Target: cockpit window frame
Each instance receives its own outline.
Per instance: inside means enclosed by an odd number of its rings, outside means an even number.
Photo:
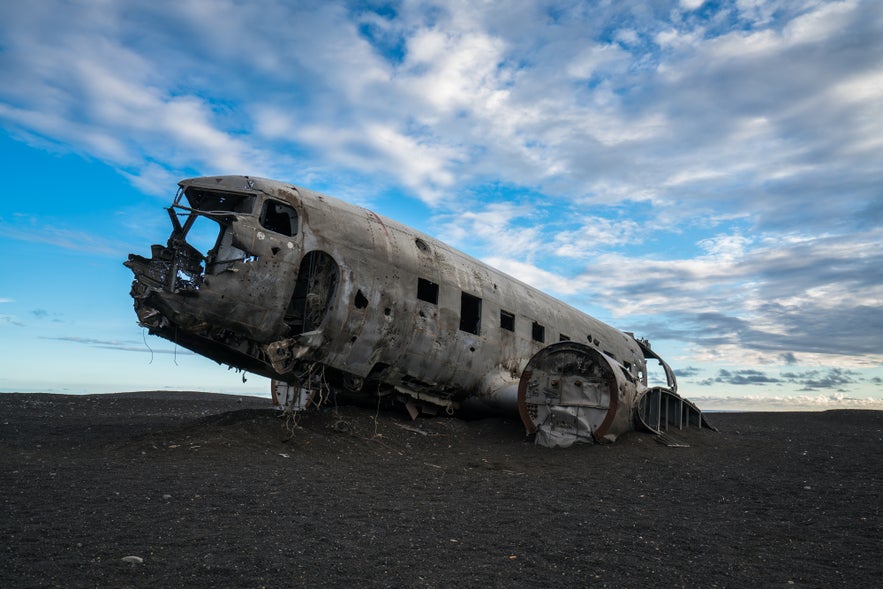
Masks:
[[[189,209],[203,213],[231,213],[251,215],[256,207],[257,195],[251,194],[226,191],[208,190],[192,186],[180,191],[176,197],[174,207],[188,209],[180,204],[182,197],[186,197],[187,201],[190,205]]]
[[[261,226],[269,231],[289,237],[294,237],[298,234],[300,219],[297,209],[288,203],[274,198],[266,198],[262,203],[260,212],[258,217],[258,221]],[[271,205],[275,210],[270,209]]]

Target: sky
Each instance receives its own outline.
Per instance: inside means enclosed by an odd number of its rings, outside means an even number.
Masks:
[[[268,382],[201,358],[138,327],[129,294],[132,275],[122,264],[130,252],[148,255],[150,243],[165,243],[171,228],[165,211],[183,177],[239,173],[282,180],[348,200],[426,232],[621,329],[647,338],[678,374],[679,391],[704,409],[751,410],[883,408],[883,2],[869,1],[700,0],[624,2],[510,1],[291,2],[280,0],[41,1],[0,3],[0,151],[4,180],[0,192],[0,244],[7,252],[0,281],[0,390],[71,393],[169,389],[268,395]]]

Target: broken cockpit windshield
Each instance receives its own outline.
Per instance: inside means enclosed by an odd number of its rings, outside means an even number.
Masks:
[[[191,208],[204,213],[231,212],[249,214],[253,212],[256,196],[251,194],[223,192],[206,190],[194,187],[190,187],[179,192],[175,200],[175,206],[179,206],[182,195],[186,196]]]
[[[186,276],[180,276],[180,264],[178,280],[190,290],[198,290],[202,274],[217,274],[228,269],[232,263],[247,260],[254,257],[237,245],[231,226],[235,214],[250,214],[254,211],[256,195],[206,190],[191,186],[177,194],[173,205],[169,210],[173,225],[173,231],[169,245],[177,244],[176,249],[187,252]],[[190,207],[180,204],[185,196]]]

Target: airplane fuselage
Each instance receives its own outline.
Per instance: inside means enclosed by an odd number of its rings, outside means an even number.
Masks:
[[[135,272],[132,294],[140,323],[152,332],[217,361],[286,383],[291,392],[311,387],[318,370],[334,388],[365,396],[394,394],[414,402],[456,410],[465,405],[518,408],[529,431],[538,418],[551,427],[582,429],[577,438],[613,436],[634,426],[633,413],[647,390],[646,358],[658,358],[646,344],[431,237],[365,209],[303,188],[260,178],[225,176],[184,180],[169,213],[174,229],[166,246],[153,245],[151,259],[132,254],[126,264]],[[677,396],[674,376],[663,362],[668,380],[666,402]],[[563,412],[542,407],[568,407]]]

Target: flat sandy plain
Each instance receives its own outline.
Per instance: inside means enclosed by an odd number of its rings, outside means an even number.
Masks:
[[[725,413],[708,415],[719,431],[690,431],[679,436],[690,447],[665,447],[648,434],[631,433],[612,444],[550,449],[533,446],[516,419],[421,418],[414,423],[403,413],[333,406],[303,416],[292,433],[266,399],[197,393],[161,392],[82,396],[0,393],[0,483],[2,487],[0,582],[1,587],[319,587],[880,587],[883,582],[883,529],[881,520],[883,457],[883,411],[834,411],[815,413]]]

